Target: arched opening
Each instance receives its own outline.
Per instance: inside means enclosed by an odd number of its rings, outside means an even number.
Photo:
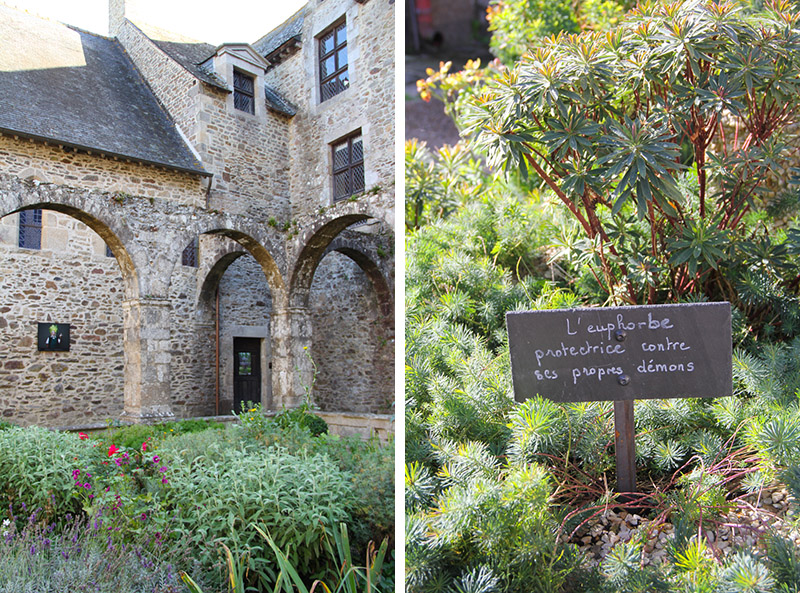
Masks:
[[[261,403],[267,409],[272,408],[272,353],[271,322],[273,307],[269,278],[276,279],[281,287],[283,280],[272,257],[258,241],[247,235],[229,230],[212,230],[198,236],[197,268],[188,265],[184,256],[174,269],[170,281],[172,359],[171,364],[171,403],[173,411],[179,417],[209,416],[239,411],[244,402]]]
[[[34,203],[5,214],[0,220],[0,382],[0,417],[22,425],[34,424],[56,427],[103,425],[108,418],[118,418],[123,413],[126,376],[124,302],[139,295],[136,271],[130,254],[115,232],[106,223],[75,207],[50,203]],[[54,328],[57,339],[41,343],[42,326],[46,333]]]
[[[316,365],[316,379],[314,387],[314,402],[325,412],[390,413],[394,395],[394,319],[386,305],[385,294],[381,294],[375,288],[387,286],[381,275],[378,281],[365,270],[377,271],[374,266],[362,266],[366,259],[363,254],[343,249],[327,251],[315,270],[309,294],[309,304],[312,328],[312,357]]]
[[[388,237],[346,229],[349,225],[369,218],[364,213],[342,216],[325,222],[307,241],[294,268],[290,295],[293,306],[308,309],[312,335],[310,349],[314,365],[314,402],[325,412],[386,413],[391,411],[394,387],[394,333],[392,295],[388,281],[377,262],[387,256]]]

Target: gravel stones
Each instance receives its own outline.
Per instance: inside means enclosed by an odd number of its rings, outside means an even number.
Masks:
[[[798,504],[783,486],[772,491],[757,493],[738,498],[732,503],[736,506],[726,514],[716,518],[715,524],[707,523],[702,532],[708,546],[714,553],[726,556],[743,547],[751,548],[758,545],[762,536],[772,529],[791,539],[800,547],[800,535],[787,520],[797,514]],[[662,563],[666,560],[669,541],[674,538],[674,525],[668,521],[658,524],[634,512],[608,510],[591,518],[576,533],[571,541],[579,546],[585,554],[587,564],[591,566],[598,565],[616,545],[639,538],[643,543],[642,566]],[[711,518],[711,511],[706,518]]]

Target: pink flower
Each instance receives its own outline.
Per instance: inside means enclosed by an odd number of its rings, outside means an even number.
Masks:
[[[78,434],[80,440],[84,440],[88,439],[88,435],[86,433],[80,432]]]
[[[112,456],[119,450],[117,446],[112,444],[109,448],[108,453],[108,457]]]
[[[145,441],[144,443],[143,441],[141,448],[143,453],[146,452],[147,446],[147,441]]]

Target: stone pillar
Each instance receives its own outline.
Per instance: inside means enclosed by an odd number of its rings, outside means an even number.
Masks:
[[[171,357],[170,316],[169,300],[160,298],[146,297],[136,300],[129,300],[123,303],[124,323],[125,385],[123,419],[138,423],[151,423],[175,419],[170,404],[170,361]],[[186,338],[192,340],[191,335]]]
[[[314,377],[314,369],[310,358],[312,329],[310,311],[303,307],[282,307],[274,309],[271,318],[272,355],[273,404],[275,409],[296,407],[302,404],[307,390],[311,389]]]

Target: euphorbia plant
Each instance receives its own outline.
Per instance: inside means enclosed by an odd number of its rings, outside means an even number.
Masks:
[[[612,301],[628,303],[675,301],[694,293],[733,301],[746,316],[761,316],[742,295],[738,280],[759,272],[780,291],[793,295],[798,284],[785,274],[773,251],[785,242],[786,234],[773,234],[768,217],[753,215],[767,208],[759,193],[770,175],[786,167],[792,135],[786,129],[797,120],[800,97],[800,33],[797,13],[791,3],[778,0],[758,14],[746,14],[741,4],[703,0],[682,0],[669,4],[639,5],[614,32],[561,35],[543,40],[512,68],[477,92],[461,119],[465,134],[475,137],[475,149],[486,152],[492,165],[546,186],[577,222],[588,240],[594,277]],[[762,241],[768,242],[760,270],[751,256]],[[789,244],[783,249],[793,256],[798,250]]]

